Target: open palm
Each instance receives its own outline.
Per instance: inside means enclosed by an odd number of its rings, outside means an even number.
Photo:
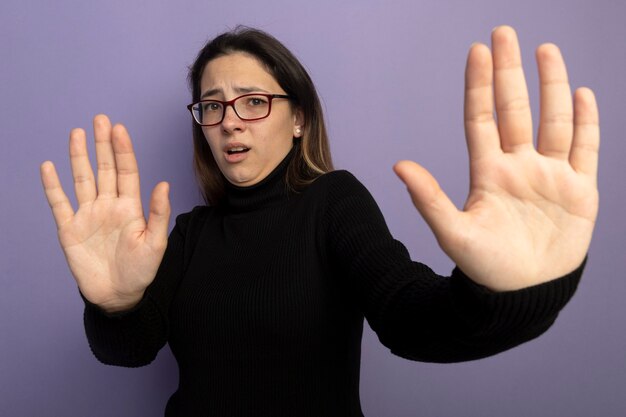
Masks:
[[[442,248],[461,269],[476,282],[497,291],[514,290],[542,283],[570,272],[581,264],[588,250],[598,209],[598,195],[596,182],[599,139],[598,113],[593,93],[587,88],[578,89],[572,98],[564,62],[557,47],[546,43],[537,49],[541,99],[540,120],[536,148],[533,143],[533,130],[528,96],[516,34],[512,28],[503,25],[492,32],[492,53],[486,45],[474,44],[470,50],[466,67],[465,126],[470,162],[470,192],[463,210],[458,210],[440,188],[434,178],[422,167],[410,161],[399,162],[394,168],[408,188],[414,203],[435,234]]]
[[[132,307],[141,299],[145,290],[155,276],[167,244],[167,231],[170,211],[167,183],[159,183],[153,192],[148,223],[144,218],[140,195],[137,165],[129,136],[124,127],[120,125],[112,127],[107,116],[99,115],[94,118],[94,127],[98,172],[97,185],[90,165],[86,145],[85,132],[81,129],[74,129],[70,136],[70,155],[76,195],[79,207],[75,213],[62,188],[53,164],[47,161],[41,165],[41,174],[45,192],[56,222],[60,242],[73,275],[83,295],[91,302],[110,312],[124,310]]]

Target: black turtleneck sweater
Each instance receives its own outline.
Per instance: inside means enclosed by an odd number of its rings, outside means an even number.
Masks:
[[[301,193],[288,192],[284,179],[289,156],[263,182],[248,188],[228,187],[224,203],[213,207],[199,207],[178,217],[157,275],[139,305],[125,313],[107,314],[86,301],[85,326],[91,348],[98,359],[107,364],[135,367],[149,364],[167,341],[179,365],[179,386],[168,402],[165,416],[300,416],[362,416],[359,397],[360,348],[364,316],[383,344],[395,354],[411,360],[442,362],[470,360],[492,355],[540,335],[552,324],[558,313],[573,294],[583,268],[548,283],[513,292],[495,293],[473,283],[456,268],[450,277],[438,277],[427,266],[411,261],[405,247],[391,237],[380,211],[367,190],[347,171],[336,171],[321,176]]]

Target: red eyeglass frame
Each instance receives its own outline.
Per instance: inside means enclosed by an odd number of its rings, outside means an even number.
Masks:
[[[199,125],[205,127],[215,126],[215,125],[221,124],[225,116],[227,106],[232,107],[236,115],[243,121],[251,121],[260,120],[268,117],[271,113],[272,103],[273,99],[278,98],[291,99],[290,96],[283,94],[250,93],[249,93],[236,97],[229,101],[225,101],[214,99],[207,99],[192,103],[186,106],[190,112],[194,121]],[[234,105],[235,102],[239,99],[251,96],[261,96],[268,99],[268,112],[266,116],[255,118],[244,118],[239,115]],[[193,107],[206,102],[211,102],[220,103],[223,108],[222,116],[219,122],[208,124],[199,123],[194,114]]]

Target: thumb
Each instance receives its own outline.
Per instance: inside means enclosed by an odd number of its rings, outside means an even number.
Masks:
[[[454,228],[454,223],[458,219],[459,211],[441,188],[433,176],[424,168],[415,162],[409,161],[400,161],[395,164],[393,168],[396,174],[405,184],[410,195],[413,203],[433,232],[442,247],[445,247],[444,243],[447,239]]]
[[[158,248],[164,250],[167,244],[167,235],[171,208],[168,196],[169,192],[169,184],[166,182],[160,182],[153,190],[150,201],[150,209],[147,227],[146,240],[148,244],[154,248]]]

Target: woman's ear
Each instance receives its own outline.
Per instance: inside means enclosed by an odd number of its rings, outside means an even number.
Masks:
[[[294,115],[294,123],[293,134],[294,138],[298,138],[302,137],[304,129],[304,119],[303,112],[299,108],[295,110]]]

